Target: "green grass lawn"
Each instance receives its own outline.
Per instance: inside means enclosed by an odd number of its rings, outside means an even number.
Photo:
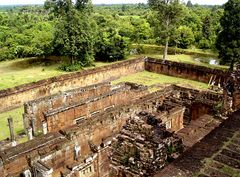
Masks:
[[[56,76],[68,73],[58,69],[61,63],[54,61],[49,61],[45,62],[34,59],[28,58],[30,59],[20,59],[8,61],[0,62],[0,90],[20,85],[26,83],[34,82],[55,76]],[[176,84],[181,85],[188,86],[201,89],[207,89],[207,84],[189,80],[168,76],[145,71],[124,77],[123,77],[118,80],[114,81],[114,83],[124,82],[125,81],[134,82],[145,85],[150,86],[160,84]],[[23,107],[6,112],[0,114],[0,140],[6,139],[9,135],[9,131],[7,123],[7,117],[12,116],[14,120],[15,133],[18,134],[23,131],[23,124],[22,119]],[[205,66],[210,67],[215,67],[208,64],[200,63],[194,60],[194,56],[188,55],[181,54],[177,55],[169,55],[169,60],[186,63],[192,64],[196,64]],[[137,55],[131,55],[127,57],[128,60],[136,58],[143,56],[147,56],[155,58],[162,58],[162,56],[155,51],[155,52],[149,54]],[[95,62],[95,67],[100,67],[114,63],[100,62]],[[154,91],[160,88],[158,87],[151,87],[149,91]],[[95,68],[93,67],[88,67],[86,69]]]
[[[113,81],[113,84],[116,84],[122,82],[134,82],[140,84],[147,85],[145,86],[150,86],[162,84],[175,84],[177,85],[191,87],[201,89],[207,89],[208,87],[208,85],[207,84],[195,81],[184,79],[170,76],[159,74],[154,73],[146,71],[142,71],[144,72],[141,72],[122,77],[120,79]]]
[[[31,65],[27,62],[31,60],[32,59],[18,59],[16,60],[0,62],[0,89],[4,89],[12,87],[26,83],[33,82],[43,79],[55,76],[58,75],[66,73],[57,69],[58,65],[60,64],[52,64],[48,66],[46,66],[42,63],[36,63]]]
[[[113,81],[113,84],[116,84],[120,82],[133,82],[141,84],[148,86],[150,86],[162,84],[174,84],[202,89],[207,89],[207,84],[190,80],[179,78],[164,75],[160,74],[152,73],[147,71],[143,71],[138,73],[129,75],[121,78],[117,80]],[[10,115],[13,118],[14,122],[14,128],[15,134],[19,134],[19,133],[23,132],[23,126],[22,115],[24,111],[22,106],[19,108],[7,112],[1,113],[0,114],[0,140],[7,139],[5,138],[10,137],[7,119]],[[150,91],[154,91],[160,88],[158,86],[150,88]],[[25,141],[25,139],[21,140],[18,141],[20,142]]]
[[[195,56],[191,55],[181,54],[177,54],[179,55],[168,55],[168,60],[176,62],[184,63],[188,64],[192,64],[196,65],[203,66],[211,68],[222,69],[226,69],[230,68],[228,66],[218,65],[212,65],[205,63],[197,61]],[[163,57],[162,55],[158,54],[145,54],[146,56],[158,59],[162,59]]]
[[[0,62],[0,90],[13,87],[16,86],[27,83],[34,82],[44,79],[60,75],[68,73],[63,71],[62,71],[58,69],[58,68],[60,64],[61,63],[52,61],[51,63],[37,62],[33,62],[31,61],[35,59],[19,59],[15,60]],[[181,54],[177,55],[169,55],[169,60],[173,61],[199,65],[214,68],[228,68],[225,66],[215,66],[200,62],[197,62],[194,57],[195,56],[190,55]],[[159,59],[163,58],[162,57],[162,55],[158,54],[154,54],[150,53],[152,54],[132,55],[128,56],[127,59],[132,59],[143,56],[147,56]],[[95,67],[98,67],[108,65],[113,63],[101,62],[95,62]],[[87,67],[89,68],[84,68],[86,69],[95,68],[93,67]]]
[[[180,50],[184,52],[189,52],[199,54],[209,55],[217,57],[218,54],[215,52],[209,49],[200,49],[193,47],[192,48],[186,49],[176,48],[176,50]],[[147,52],[149,51],[153,51],[153,52],[157,50],[162,50],[162,54],[163,52],[164,46],[161,46],[153,44],[139,44],[144,48],[145,52],[149,53]],[[172,50],[172,51],[175,50],[175,47],[169,47],[169,51]],[[133,44],[133,46],[137,46],[137,44]]]
[[[58,69],[60,63],[59,63],[52,61],[51,63],[37,62],[31,62],[31,61],[36,59],[19,59],[15,60],[0,62],[0,90],[13,87],[16,86],[27,83],[34,82],[44,79],[60,75],[68,73]],[[95,67],[98,67],[108,65],[113,63],[101,62],[95,62]],[[84,68],[86,69],[95,68],[93,67],[87,67],[89,68]]]
[[[7,112],[1,113],[0,114],[0,141],[5,139],[9,137],[10,137],[8,125],[8,121],[7,120],[9,117],[10,116],[13,118],[14,128],[15,135],[22,133],[24,131],[23,124],[22,115],[24,111],[23,107],[21,107]]]

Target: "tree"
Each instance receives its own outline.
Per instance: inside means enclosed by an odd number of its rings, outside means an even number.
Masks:
[[[142,43],[143,41],[149,39],[151,35],[152,32],[149,24],[145,19],[140,18],[136,18],[132,17],[130,20],[132,25],[134,28],[131,38],[131,41],[138,44]]]
[[[108,61],[113,61],[120,60],[124,58],[128,50],[129,40],[125,37],[119,34],[117,26],[117,24],[114,24],[115,21],[111,19],[109,20],[104,17],[100,18],[99,17],[97,21],[98,23],[98,34],[96,38],[95,49],[95,56],[97,60]]]
[[[180,26],[180,27],[176,29],[175,34],[176,35],[175,42],[178,45],[176,46],[184,49],[188,48],[192,43],[193,45],[194,39],[195,41],[194,35],[191,29],[192,28],[190,28],[186,26]]]
[[[222,64],[230,64],[230,70],[233,70],[234,63],[238,62],[239,64],[240,60],[240,0],[229,0],[224,6],[224,15],[222,16],[221,21],[222,30],[218,35],[216,46],[219,52],[219,56]]]
[[[170,38],[170,36],[172,32],[176,26],[178,22],[182,19],[183,15],[183,7],[180,3],[179,0],[148,0],[148,2],[151,8],[157,12],[158,18],[161,23],[162,23],[162,27],[164,35],[162,36],[165,40],[165,46],[163,58],[164,60],[167,59],[168,46]]]
[[[187,7],[192,8],[193,6],[192,2],[190,1],[192,0],[188,0],[187,4],[186,5]]]
[[[125,56],[127,51],[128,51],[128,46],[129,42],[128,42],[127,38],[120,36],[116,30],[112,29],[108,29],[108,30],[102,33],[100,33],[95,46],[96,58],[97,60],[108,61],[110,62],[119,60],[124,59]]]
[[[75,6],[71,0],[59,0],[57,1],[53,0],[47,2],[46,8],[51,8],[54,13],[58,16],[58,20],[55,31],[54,36],[54,43],[55,53],[70,58],[71,62],[71,65],[79,65],[84,66],[91,65],[94,59],[93,54],[94,56],[93,44],[94,46],[94,31],[92,28],[93,26],[91,21],[91,17],[89,9],[89,0],[77,0]]]
[[[207,15],[203,21],[202,32],[203,33],[203,37],[209,40],[212,34],[212,31],[211,26],[212,20],[210,16],[211,15]]]

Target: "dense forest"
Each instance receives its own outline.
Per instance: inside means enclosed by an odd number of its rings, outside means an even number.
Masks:
[[[154,44],[165,45],[166,34],[168,37],[168,45],[171,46],[184,49],[191,48],[207,49],[216,50],[216,42],[218,34],[222,31],[220,20],[224,14],[224,10],[222,6],[207,6],[193,5],[190,1],[186,4],[181,4],[181,16],[170,30],[166,31],[162,22],[154,8],[151,8],[151,4],[106,5],[93,5],[86,1],[79,1],[75,4],[59,3],[50,0],[46,2],[44,6],[20,6],[10,7],[12,6],[0,7],[0,61],[28,57],[45,57],[51,55],[58,55],[70,57],[70,64],[76,63],[82,66],[90,65],[94,59],[106,61],[113,61],[123,59],[129,52],[132,44]],[[137,52],[141,52],[141,45],[135,45]],[[66,71],[66,65],[61,68]]]

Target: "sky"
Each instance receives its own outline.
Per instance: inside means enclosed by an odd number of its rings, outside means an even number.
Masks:
[[[5,5],[22,4],[43,4],[45,0],[0,0],[0,5]],[[114,4],[131,3],[145,3],[148,1],[146,0],[112,0],[114,1],[106,0],[92,0],[94,4]],[[221,5],[228,1],[226,0],[191,0],[194,5],[196,3],[200,4],[217,5]],[[184,0],[186,1],[188,0]]]

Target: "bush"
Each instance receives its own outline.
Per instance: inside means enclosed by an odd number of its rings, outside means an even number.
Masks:
[[[69,72],[77,71],[83,68],[81,64],[77,63],[73,64],[68,62],[64,63],[63,64],[59,66],[59,69],[64,71]]]
[[[124,59],[126,55],[129,50],[129,40],[126,38],[119,35],[117,31],[113,30],[109,30],[99,34],[96,44],[95,42],[95,55],[96,59],[102,61],[106,61],[110,62],[119,60]]]
[[[210,49],[211,47],[211,41],[208,40],[204,38],[200,40],[199,43],[199,48],[202,49]]]
[[[4,61],[10,59],[14,59],[15,57],[14,51],[13,51],[10,49],[6,47],[2,48],[0,50],[0,61]]]

